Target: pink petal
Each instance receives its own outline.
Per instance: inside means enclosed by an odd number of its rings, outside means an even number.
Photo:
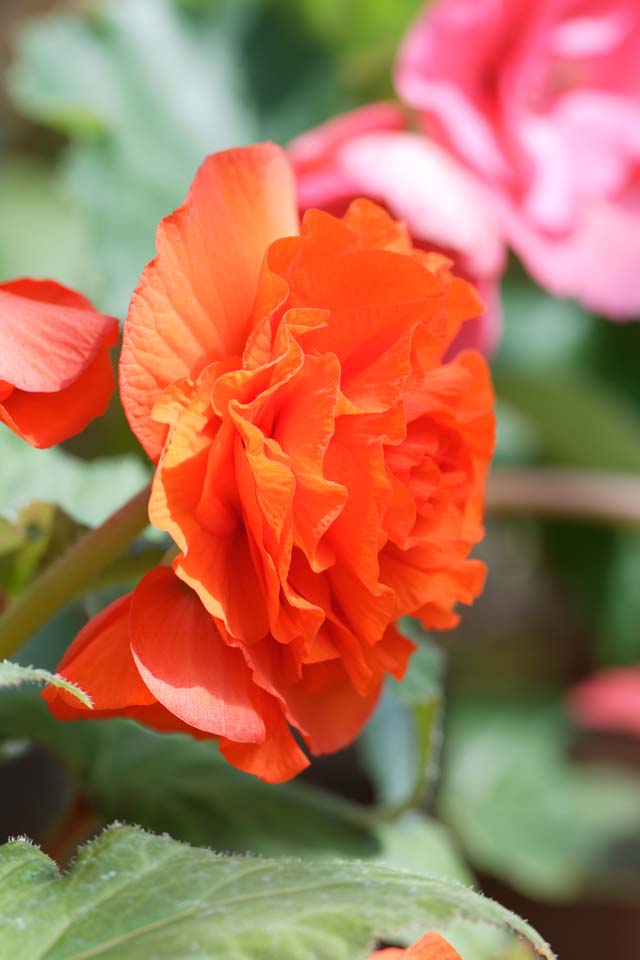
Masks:
[[[567,236],[553,237],[537,231],[513,208],[505,209],[505,224],[513,246],[534,278],[556,296],[576,298],[588,309],[615,319],[630,319],[640,317],[640,185],[617,201],[596,201],[585,209],[574,231]]]
[[[615,731],[640,736],[640,667],[631,668],[610,670],[597,673],[576,686],[570,694],[568,702],[570,711],[576,721],[583,726]]]

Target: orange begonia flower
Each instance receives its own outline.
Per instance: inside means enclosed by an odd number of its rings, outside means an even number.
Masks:
[[[493,445],[492,389],[484,359],[467,351],[446,364],[442,360],[464,319],[478,315],[478,300],[468,283],[451,276],[446,259],[414,250],[404,228],[369,201],[355,201],[342,219],[311,210],[298,228],[293,176],[284,152],[269,144],[213,155],[200,168],[185,204],[159,226],[156,259],[146,268],[126,320],[120,369],[122,400],[132,428],[157,466],[150,505],[150,522],[171,535],[179,550],[172,567],[150,571],[131,595],[116,602],[82,630],[58,669],[92,695],[97,715],[127,714],[160,729],[190,729],[195,735],[217,737],[229,762],[272,782],[292,777],[309,762],[289,730],[295,727],[313,754],[335,751],[352,741],[371,714],[387,672],[401,679],[414,646],[392,626],[397,618],[412,613],[428,627],[450,627],[457,622],[456,602],[470,602],[483,588],[484,566],[467,555],[481,535],[483,481]],[[63,692],[49,688],[45,694],[56,716],[79,716],[84,706]]]
[[[118,340],[118,321],[97,312],[84,296],[51,280],[22,279],[0,285],[0,420],[35,448],[52,446],[82,431],[92,419],[104,413],[116,384],[108,351]]]
[[[438,933],[430,932],[423,937],[416,943],[406,949],[394,948],[383,949],[371,955],[367,960],[461,960],[460,956]]]

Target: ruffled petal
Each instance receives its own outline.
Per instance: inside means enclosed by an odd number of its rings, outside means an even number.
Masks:
[[[183,206],[161,222],[157,237],[157,256],[145,270],[133,298],[125,327],[120,369],[121,397],[132,429],[153,461],[158,458],[166,433],[166,427],[153,421],[150,414],[157,399],[172,382],[187,376],[195,378],[210,361],[242,353],[248,330],[261,265],[268,245],[277,238],[297,233],[298,225],[294,180],[284,152],[271,143],[227,151],[210,156],[199,170]]]

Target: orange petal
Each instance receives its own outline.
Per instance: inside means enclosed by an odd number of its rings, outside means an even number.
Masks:
[[[409,948],[406,953],[405,960],[461,960],[459,954],[440,935],[435,932],[430,932]]]
[[[56,444],[81,431],[90,421],[104,412],[114,389],[114,377],[108,349],[118,341],[117,321],[96,312],[89,301],[81,295],[52,281],[18,280],[0,286],[0,420],[33,446],[44,447]]]
[[[144,682],[160,703],[185,723],[205,732],[241,742],[262,743],[266,737],[265,724],[253,701],[251,675],[240,651],[225,644],[212,619],[194,592],[184,585],[169,568],[159,567],[146,574],[133,594],[130,625],[133,656]]]
[[[379,681],[364,696],[357,692],[340,661],[304,665],[301,679],[296,682],[288,680],[282,664],[287,650],[267,640],[248,649],[247,654],[258,681],[272,694],[281,698],[290,722],[301,731],[313,754],[335,752],[354,740],[372,713],[380,693]]]
[[[110,343],[115,343],[117,321],[95,311],[90,302],[81,295],[53,281],[40,281],[25,279],[0,285],[0,379],[20,390],[39,393],[54,393],[72,384],[96,357],[108,337]]]
[[[128,594],[118,599],[95,617],[82,629],[66,652],[56,671],[67,679],[77,684],[93,699],[93,711],[64,690],[49,686],[42,693],[52,713],[60,719],[74,719],[80,716],[97,717],[131,713],[138,708],[155,704],[156,700],[141,678],[132,656],[129,641],[129,617],[132,595]]]
[[[110,347],[117,342],[117,329],[114,325],[113,335],[109,337],[96,357],[71,385],[55,393],[30,393],[20,390],[13,391],[7,399],[0,403],[0,419],[27,442],[39,448],[52,446],[79,433],[94,419],[106,411],[115,386],[115,379],[110,357]]]
[[[372,714],[379,697],[381,684],[377,685],[365,695],[359,694],[339,663],[334,661],[328,664],[309,665],[304,668],[302,682],[291,685],[287,695],[287,709],[294,722],[306,731],[305,740],[314,754],[332,753],[345,747],[357,737]],[[340,674],[338,679],[329,682],[326,687],[315,690],[314,674],[333,669]]]
[[[263,692],[262,697],[262,710],[267,722],[267,736],[263,744],[236,743],[222,738],[219,743],[220,751],[231,764],[244,771],[258,777],[268,783],[278,783],[288,781],[309,765],[309,760],[296,742],[276,701]]]
[[[133,430],[152,459],[158,458],[167,428],[152,421],[150,413],[156,400],[172,382],[186,376],[195,378],[210,361],[242,353],[247,334],[261,266],[268,244],[280,237],[298,233],[295,186],[291,169],[283,151],[271,143],[227,151],[209,157],[198,172],[183,206],[161,223],[157,235],[157,257],[145,270],[135,293],[125,325],[120,371],[122,401]]]
[[[378,951],[371,955],[367,960],[461,960],[460,955],[438,933],[430,932],[423,937],[416,943],[407,949],[391,948]]]

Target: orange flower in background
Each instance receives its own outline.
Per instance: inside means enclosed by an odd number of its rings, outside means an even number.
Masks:
[[[371,955],[367,960],[463,960],[460,956],[441,936],[434,932],[430,932],[413,945],[406,949],[394,948],[383,949]]]
[[[0,285],[0,420],[35,448],[52,446],[83,430],[92,419],[104,413],[115,386],[109,351],[118,339],[118,321],[97,312],[85,297],[51,280],[22,279]]]
[[[221,750],[232,763],[272,782],[292,777],[309,762],[289,730],[296,727],[312,753],[332,752],[350,743],[373,711],[386,673],[402,677],[413,645],[393,627],[395,619],[411,613],[429,627],[446,628],[457,623],[456,603],[470,603],[483,587],[484,566],[467,556],[482,534],[483,482],[493,445],[492,389],[484,359],[470,350],[443,364],[443,357],[464,320],[478,314],[478,300],[470,285],[451,275],[447,259],[413,249],[405,228],[369,201],[355,201],[341,220],[315,210],[306,213],[299,233],[293,176],[284,152],[270,144],[213,155],[200,168],[185,204],[159,226],[156,258],[145,270],[126,321],[120,368],[122,400],[131,426],[157,467],[150,504],[150,522],[171,535],[179,550],[172,567],[152,570],[130,596],[117,601],[82,631],[58,669],[92,695],[97,714],[127,714],[160,729],[188,728],[198,736],[218,736]],[[83,705],[56,689],[45,694],[57,716],[78,716]]]

